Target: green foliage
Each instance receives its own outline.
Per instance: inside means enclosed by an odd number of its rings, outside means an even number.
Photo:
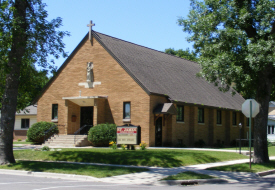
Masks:
[[[232,140],[230,143],[231,148],[232,147],[236,147],[237,146],[238,148],[239,144],[238,146],[239,142],[238,141],[238,145],[236,141],[237,140]]]
[[[141,150],[145,150],[147,145],[143,140],[140,144],[140,148]]]
[[[54,134],[58,134],[59,132],[58,128],[54,123],[42,121],[34,124],[28,129],[27,133],[27,137],[29,141],[37,143],[43,143],[44,139],[44,132],[48,131],[48,132],[45,137],[46,139],[48,138]],[[47,130],[52,129],[49,131]]]
[[[8,64],[12,61],[16,61],[20,68],[19,84],[18,91],[17,110],[22,109],[31,104],[30,103],[38,94],[43,87],[48,81],[46,70],[38,71],[35,67],[36,64],[44,69],[56,70],[53,60],[48,60],[49,55],[56,58],[60,56],[66,57],[67,55],[64,51],[65,44],[61,41],[64,37],[69,35],[70,33],[56,30],[62,25],[62,19],[58,17],[58,18],[51,20],[47,19],[47,11],[45,10],[46,4],[42,3],[42,0],[28,0],[26,10],[20,10],[24,9],[22,6],[16,7],[16,1],[2,0],[0,2],[0,78],[0,101],[1,103],[6,84],[6,74],[9,74],[14,68]],[[17,57],[20,54],[11,54],[12,47],[15,42],[18,41],[17,36],[25,36],[24,41],[19,45],[24,47],[24,55]],[[24,18],[15,18],[15,12],[18,11],[27,12]],[[24,22],[24,27],[22,28],[22,22]],[[0,103],[0,109],[2,106]],[[10,57],[12,55],[15,57]]]
[[[17,141],[19,142],[23,140],[19,138]]]
[[[177,56],[188,60],[197,62],[198,60],[197,56],[195,52],[189,50],[189,48],[185,49],[187,50],[178,49],[180,50],[175,50],[172,48],[167,48],[169,49],[165,49],[165,53]]]
[[[231,85],[246,98],[261,97],[270,94],[269,87],[264,86],[265,81],[270,80],[274,80],[274,76],[271,71],[274,69],[275,55],[274,47],[275,45],[275,23],[274,25],[275,16],[274,12],[275,6],[275,1],[267,0],[256,1],[256,0],[237,1],[233,0],[226,1],[206,0],[202,1],[198,0],[191,0],[191,9],[187,18],[180,18],[177,23],[182,26],[184,31],[190,33],[189,41],[194,43],[194,47],[196,51],[200,56],[199,62],[202,68],[201,75],[209,81],[219,86],[220,90],[225,91],[229,90]],[[275,90],[274,85],[272,86],[272,93]]]
[[[51,149],[47,146],[43,146],[41,150],[44,151],[49,151]]]
[[[105,123],[107,124],[99,124],[91,128],[88,133],[88,140],[93,143],[94,146],[108,146],[111,141],[115,142],[116,140],[116,126],[115,124],[111,124]]]
[[[206,144],[202,139],[200,139],[194,143],[195,147],[203,148]]]
[[[26,65],[26,67],[21,67],[20,76],[20,83],[18,91],[17,102],[17,110],[21,110],[25,108],[26,106],[30,105],[33,99],[38,95],[49,80],[47,76],[47,72],[46,70],[42,71],[38,71],[35,67],[34,65]],[[0,89],[0,99],[1,101],[4,91],[5,79],[5,75],[3,71],[0,74],[0,82],[1,80]],[[1,102],[0,104],[0,109],[1,107]]]
[[[115,149],[113,150],[117,149],[117,145],[115,141],[114,143],[113,141],[109,143],[111,149]]]
[[[267,144],[269,148],[270,147],[274,145],[273,144],[271,141],[267,140]]]
[[[126,145],[124,144],[121,145],[122,150],[126,150]]]

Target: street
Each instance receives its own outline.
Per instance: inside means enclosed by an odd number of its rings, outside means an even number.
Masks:
[[[48,189],[63,190],[73,189],[82,190],[91,189],[95,190],[110,189],[114,190],[135,189],[165,190],[165,189],[169,188],[169,190],[187,189],[194,190],[200,189],[223,190],[229,190],[233,189],[236,190],[247,189],[252,190],[256,190],[275,189],[275,175],[271,175],[264,178],[260,178],[256,180],[242,181],[238,183],[230,184],[209,184],[190,186],[182,186],[150,185],[142,185],[120,184],[115,184],[99,182],[76,181],[70,180],[56,179],[40,177],[29,176],[9,175],[0,174],[0,190],[12,190],[16,189],[25,190],[50,190]]]

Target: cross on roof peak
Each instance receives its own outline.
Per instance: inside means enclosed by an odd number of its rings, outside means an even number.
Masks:
[[[87,27],[89,27],[89,39],[91,42],[92,38],[92,26],[96,26],[94,25],[96,24],[92,23],[92,19],[88,25],[87,23]]]

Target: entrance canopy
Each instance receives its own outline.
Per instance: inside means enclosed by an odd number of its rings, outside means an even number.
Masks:
[[[166,114],[177,115],[177,110],[173,104],[174,103],[166,103],[162,104],[158,104],[154,110],[153,111],[154,114]]]
[[[81,96],[77,97],[64,97],[61,99],[68,100],[69,100],[74,103],[80,106],[94,106],[95,102],[95,99],[107,99],[107,96]]]

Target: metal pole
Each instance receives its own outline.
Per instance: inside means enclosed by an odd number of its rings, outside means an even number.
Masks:
[[[252,116],[252,102],[250,99],[250,112],[249,127],[249,148],[250,162],[249,161],[250,168],[251,170],[251,130]]]
[[[239,141],[239,154],[241,154],[241,128],[240,126],[240,130]]]

